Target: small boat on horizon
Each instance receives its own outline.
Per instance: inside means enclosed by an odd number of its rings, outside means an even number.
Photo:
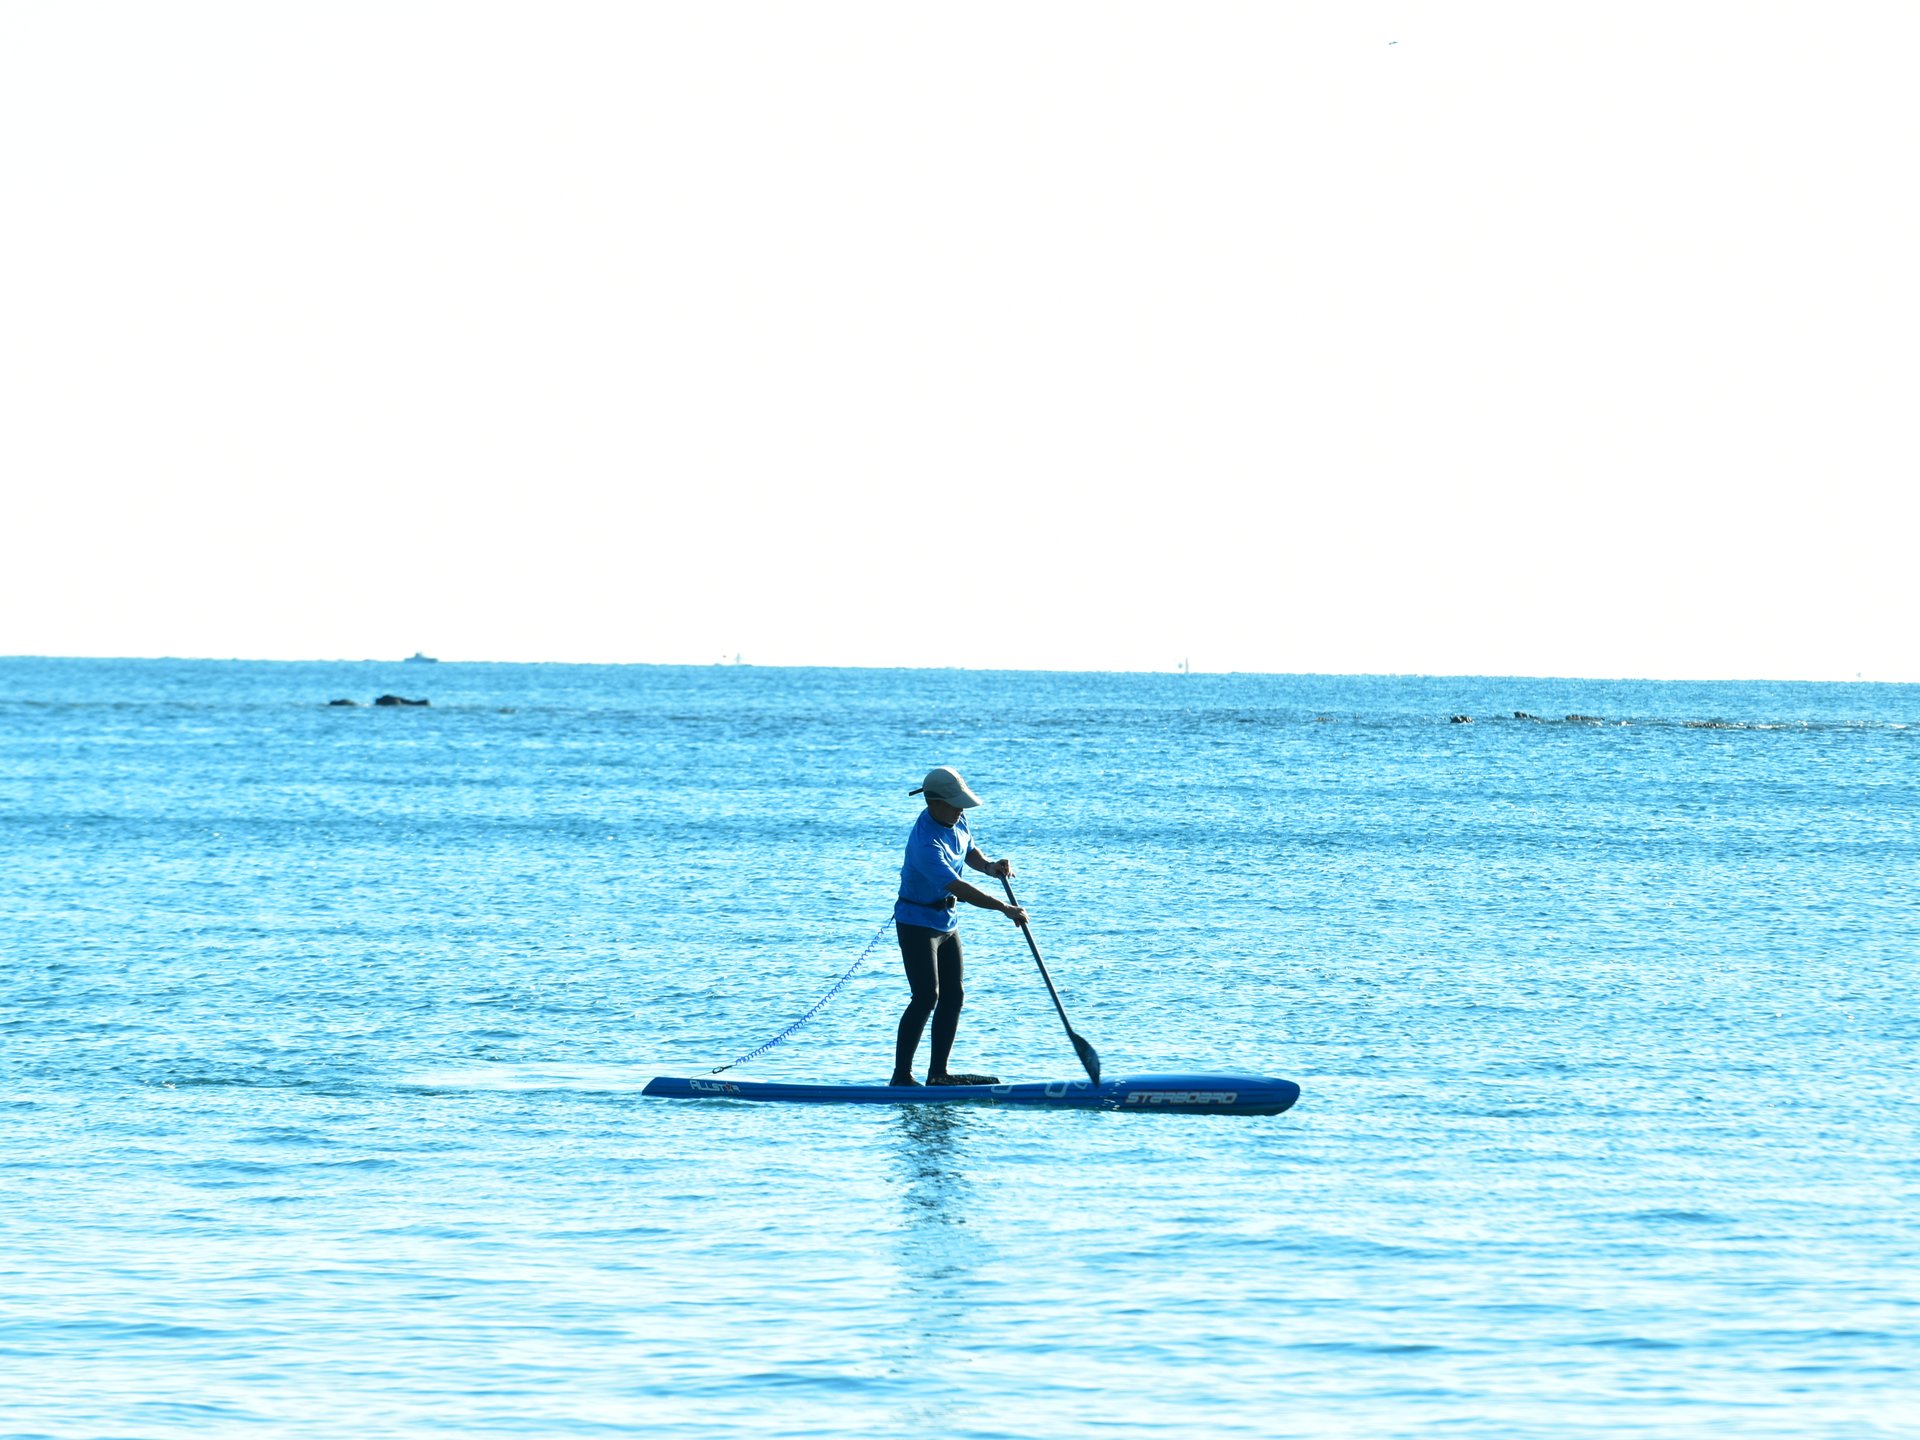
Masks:
[[[428,656],[423,652],[417,651],[406,659],[405,663],[439,663],[436,657]]]

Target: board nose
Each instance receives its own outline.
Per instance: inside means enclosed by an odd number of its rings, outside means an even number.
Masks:
[[[1262,1077],[1263,1081],[1275,1092],[1273,1098],[1285,1108],[1290,1108],[1299,1098],[1301,1091],[1299,1084],[1293,1081],[1278,1077]]]

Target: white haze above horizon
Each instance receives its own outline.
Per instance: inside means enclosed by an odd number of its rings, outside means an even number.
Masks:
[[[1203,670],[1920,680],[1911,608],[1920,322],[1917,11],[1912,5],[1152,4],[82,4],[28,1],[0,9],[0,386],[0,654],[629,661]]]

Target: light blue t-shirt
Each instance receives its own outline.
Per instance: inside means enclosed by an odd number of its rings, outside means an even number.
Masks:
[[[897,922],[945,932],[958,929],[957,904],[937,909],[933,903],[947,898],[947,885],[965,875],[965,857],[974,846],[964,814],[949,828],[936,823],[930,811],[923,810],[913,827],[907,840],[894,916]]]

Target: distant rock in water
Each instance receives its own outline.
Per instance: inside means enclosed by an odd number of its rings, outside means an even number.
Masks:
[[[1513,718],[1517,720],[1532,721],[1538,721],[1542,717],[1523,711],[1514,711]]]
[[[1575,723],[1598,724],[1604,723],[1601,717],[1581,714],[1569,714],[1564,717],[1566,723]]]
[[[358,702],[352,699],[344,698],[339,699],[334,699],[328,702],[329,707],[358,707]]]
[[[426,707],[431,703],[428,699],[410,699],[390,694],[383,694],[374,700],[373,705],[378,706]]]
[[[1471,717],[1466,715],[1452,715],[1450,718],[1450,723],[1455,724],[1468,724],[1472,723]]]

